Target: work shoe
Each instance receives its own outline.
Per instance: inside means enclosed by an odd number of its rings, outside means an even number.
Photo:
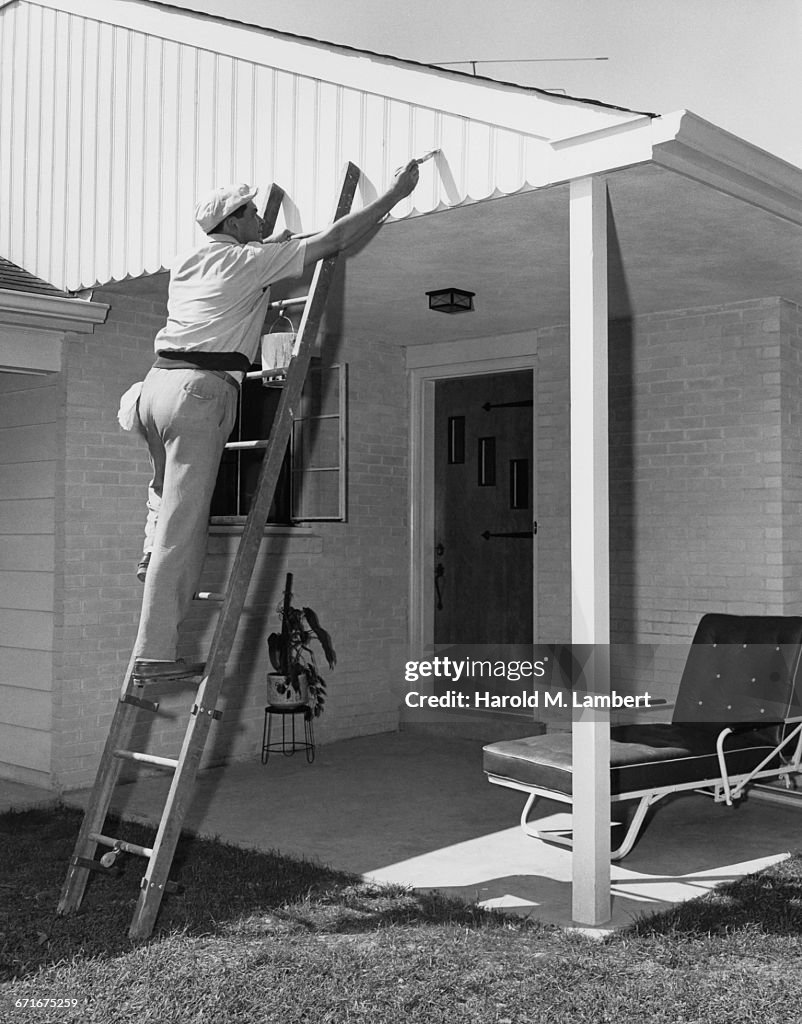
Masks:
[[[134,679],[146,682],[150,682],[202,675],[204,668],[204,663],[196,663],[188,664],[182,658],[174,661],[144,661],[136,658],[132,674]]]
[[[151,557],[151,552],[149,551],[144,553],[137,566],[136,573],[137,579],[144,584],[147,572]]]

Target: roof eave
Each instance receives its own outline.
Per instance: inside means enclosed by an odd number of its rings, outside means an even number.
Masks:
[[[654,120],[652,128],[654,138],[652,159],[657,164],[748,202],[802,226],[802,169],[730,133],[686,110],[681,110]]]
[[[106,304],[76,298],[0,289],[0,324],[7,326],[34,327],[49,330],[91,333],[96,325],[104,322],[110,307]]]
[[[680,110],[655,118],[645,118],[585,134],[552,141],[550,145],[553,156],[550,177],[552,184],[586,176],[608,173],[641,163],[651,162],[766,210],[802,226],[802,169],[708,122],[687,110]]]
[[[551,108],[561,121],[575,124],[576,130],[643,118],[643,113],[594,101],[562,96],[546,91],[472,76],[446,69],[281,32],[151,0],[36,0],[36,4],[238,58],[324,82],[345,86],[389,99],[439,110],[524,133]],[[433,102],[433,78],[437,81],[436,102]],[[552,137],[531,132],[536,138]]]
[[[566,103],[580,103],[626,114],[657,116],[644,111],[634,111],[626,107],[592,98],[575,96],[555,91],[494,78],[477,73],[455,70],[444,65],[401,57],[397,55],[359,48],[354,46],[290,32],[223,14],[209,12],[187,5],[172,3],[167,0],[142,0],[150,5],[172,11],[195,15],[199,18],[232,24],[265,32],[278,37],[339,51],[346,54],[389,61],[409,67],[422,69],[465,80],[475,84],[495,85],[529,94],[535,94]]]

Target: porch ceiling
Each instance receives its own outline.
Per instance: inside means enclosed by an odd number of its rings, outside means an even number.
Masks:
[[[564,184],[537,191],[521,193],[389,225],[346,262],[339,306],[336,302],[330,320],[341,319],[343,330],[380,334],[398,345],[416,345],[521,332],[568,321],[569,301],[568,238],[568,186]],[[643,164],[607,175],[610,203],[610,314],[614,318],[770,296],[802,302],[802,228],[767,211],[655,164]],[[475,313],[450,316],[429,312],[425,292],[449,285],[477,292]]]

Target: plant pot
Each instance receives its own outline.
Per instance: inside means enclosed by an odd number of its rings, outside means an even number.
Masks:
[[[308,704],[309,697],[306,673],[300,673],[291,678],[279,673],[269,673],[267,677],[267,701],[270,705],[283,707],[302,706]]]

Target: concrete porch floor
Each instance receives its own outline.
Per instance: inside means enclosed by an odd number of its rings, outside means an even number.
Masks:
[[[381,882],[401,883],[422,890],[437,889],[470,901],[566,926],[571,926],[571,853],[523,836],[518,823],[524,795],[488,784],[481,770],[481,742],[411,733],[377,735],[318,747],[315,763],[308,765],[301,752],[290,757],[272,754],[268,765],[241,763],[201,772],[185,825],[193,831],[240,845],[301,856]],[[751,798],[730,809],[705,797],[690,794],[660,803],[632,853],[612,868],[613,918],[601,931],[625,925],[640,916],[699,895],[721,883],[763,868],[802,848],[802,808]],[[117,788],[113,810],[139,821],[157,821],[170,781],[160,775]],[[0,810],[53,799],[40,791],[0,782]],[[66,795],[68,804],[84,807],[87,790]]]

